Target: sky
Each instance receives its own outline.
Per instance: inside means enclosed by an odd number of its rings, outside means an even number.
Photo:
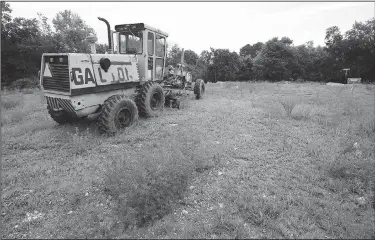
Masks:
[[[332,26],[338,26],[342,33],[350,29],[356,20],[364,22],[375,16],[375,2],[369,2],[10,2],[13,17],[37,18],[37,12],[44,14],[52,24],[52,20],[58,12],[67,9],[79,14],[84,21],[95,30],[98,38],[98,43],[107,43],[107,32],[106,25],[96,17],[102,17],[108,20],[113,30],[115,25],[120,24],[141,22],[159,29],[169,34],[168,41],[169,46],[176,44],[181,48],[190,49],[199,54],[204,50],[209,50],[210,47],[217,48],[224,48],[239,52],[240,48],[247,44],[254,44],[259,41],[264,42],[274,37],[281,37],[286,36],[292,39],[295,45],[303,44],[312,39],[315,46],[324,44],[325,30]]]

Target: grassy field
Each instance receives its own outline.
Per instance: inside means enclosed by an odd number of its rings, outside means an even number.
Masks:
[[[205,99],[185,101],[181,110],[167,108],[158,118],[141,119],[138,124],[111,138],[99,135],[94,123],[85,120],[74,125],[57,125],[48,115],[37,90],[2,93],[2,234],[2,238],[362,238],[374,238],[374,211],[372,207],[375,172],[374,151],[375,126],[374,119],[374,86],[356,85],[353,91],[347,86],[329,86],[316,83],[293,84],[249,83],[208,83]]]

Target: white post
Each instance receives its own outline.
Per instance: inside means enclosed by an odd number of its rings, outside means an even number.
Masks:
[[[96,54],[96,49],[95,44],[98,39],[97,38],[94,34],[90,34],[87,38],[86,36],[86,39],[89,43],[91,49],[91,53],[93,54]]]

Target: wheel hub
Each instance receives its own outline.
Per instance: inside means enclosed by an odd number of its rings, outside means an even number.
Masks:
[[[125,108],[123,108],[117,113],[115,123],[117,128],[124,128],[129,126],[131,122],[131,111],[129,109]]]
[[[159,109],[162,101],[160,100],[162,100],[160,94],[158,93],[154,93],[151,98],[150,103],[151,109],[154,110]]]

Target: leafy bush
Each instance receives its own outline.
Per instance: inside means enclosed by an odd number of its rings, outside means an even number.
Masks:
[[[11,84],[11,88],[17,89],[34,88],[38,87],[38,79],[35,77],[32,77],[28,78],[24,78],[18,79]]]

